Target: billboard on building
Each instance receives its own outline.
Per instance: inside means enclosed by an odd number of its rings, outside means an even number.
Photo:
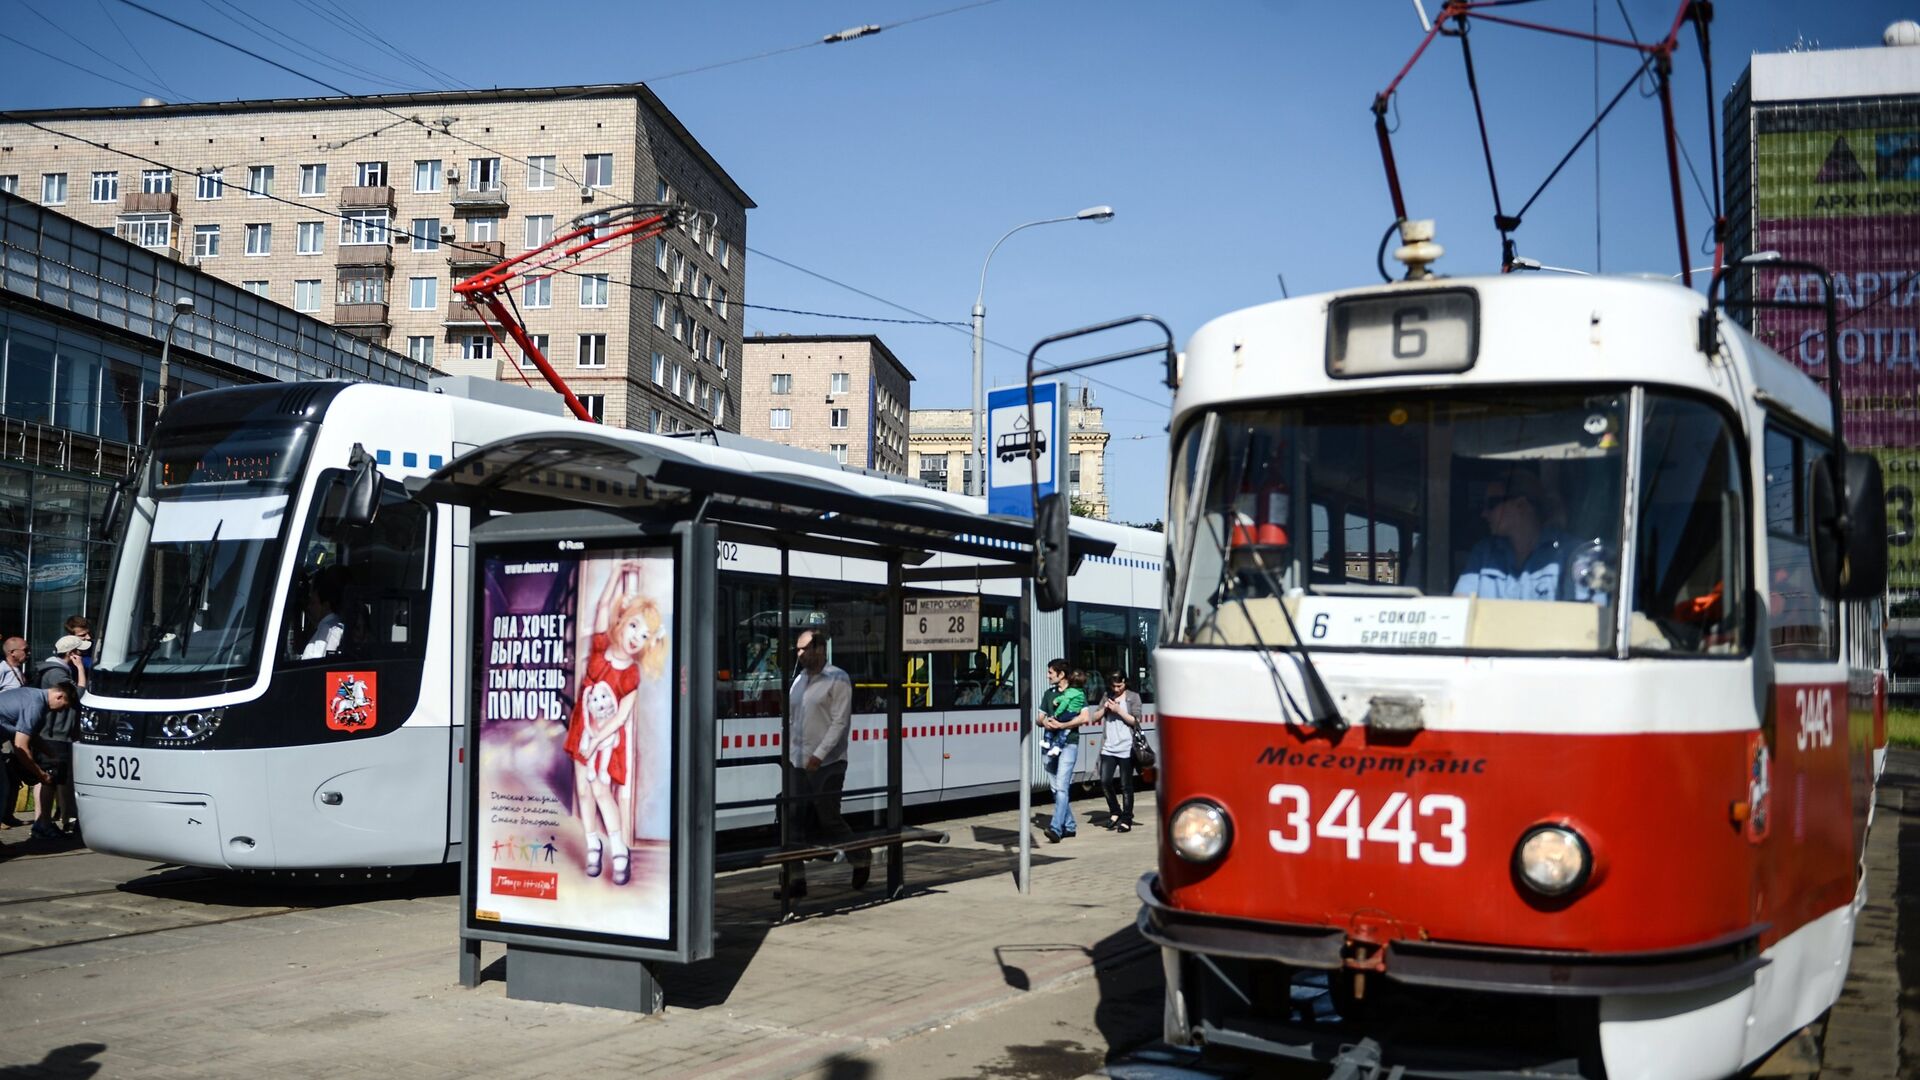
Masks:
[[[671,674],[677,670],[678,546],[627,546],[570,552],[564,543],[539,550],[495,549],[481,560],[469,816],[469,926],[663,950],[675,949],[675,800],[678,702]]]
[[[1821,313],[1759,309],[1754,316],[1755,335],[1824,384],[1835,371],[1842,396],[1845,436],[1852,447],[1876,452],[1886,468],[1889,519],[1911,514],[1913,449],[1920,446],[1920,192],[1920,95],[1752,104],[1752,230],[1749,249],[1822,264],[1832,273],[1838,328],[1835,341],[1827,342]],[[1817,275],[1761,268],[1754,282],[1757,299],[1820,300],[1822,291]],[[1920,563],[1903,557],[1907,546],[1896,538],[1890,587],[1897,592],[1920,589]]]

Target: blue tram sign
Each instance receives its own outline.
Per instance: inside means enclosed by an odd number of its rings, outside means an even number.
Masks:
[[[1063,384],[1057,381],[1037,383],[1034,387],[1033,422],[1029,426],[1026,387],[1021,385],[991,389],[987,396],[986,468],[988,513],[1033,516],[1033,468],[1038,465],[1039,493],[1043,497],[1060,489],[1060,476],[1065,458],[1065,417]]]

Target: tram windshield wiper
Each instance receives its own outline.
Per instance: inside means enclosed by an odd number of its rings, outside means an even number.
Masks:
[[[216,523],[211,535],[201,551],[201,560],[183,591],[177,594],[169,608],[167,617],[154,627],[152,635],[128,672],[128,695],[137,694],[144,671],[161,643],[171,637],[179,639],[183,651],[190,639],[192,631],[191,625],[175,629],[190,612],[194,598],[200,594],[217,553],[220,532],[226,522],[222,520]]]
[[[1293,698],[1271,656],[1271,648],[1262,637],[1240,589],[1229,589],[1229,597],[1239,606],[1283,702],[1300,720],[1300,725],[1311,731],[1341,732],[1348,726],[1321,677],[1287,607],[1287,591],[1277,572],[1266,564],[1257,547],[1252,547],[1252,561],[1275,600],[1288,629],[1294,655],[1298,658],[1306,701],[1305,709]],[[1249,436],[1244,441],[1228,491],[1239,491],[1251,464],[1254,440]],[[1233,526],[1233,508],[1228,504],[1218,539],[1218,555],[1223,566],[1227,563]]]

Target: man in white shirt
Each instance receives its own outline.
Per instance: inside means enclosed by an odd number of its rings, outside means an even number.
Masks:
[[[345,632],[345,624],[337,613],[342,601],[344,583],[341,574],[335,566],[328,566],[312,575],[304,608],[310,632],[309,639],[301,654],[301,659],[324,659],[338,652]]]
[[[793,805],[796,838],[805,837],[826,848],[851,839],[853,833],[839,810],[845,781],[851,716],[852,682],[846,671],[827,662],[828,634],[823,628],[803,631],[796,642],[800,669],[790,689],[791,717],[786,738],[795,790],[790,793],[804,797]],[[871,850],[846,853],[853,865],[852,885],[855,890],[865,888],[871,872]],[[784,898],[796,899],[806,895],[805,865],[795,860]]]
[[[26,685],[24,666],[28,656],[28,642],[21,636],[9,636],[0,643],[0,672],[0,690],[19,688]]]

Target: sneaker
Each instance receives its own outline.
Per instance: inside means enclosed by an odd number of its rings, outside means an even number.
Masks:
[[[58,828],[49,821],[34,820],[30,830],[30,836],[35,839],[52,840],[62,839],[63,835]]]
[[[1058,844],[1063,839],[1062,834],[1049,827],[1045,832],[1046,839],[1051,844]]]
[[[1118,823],[1115,827],[1116,830],[1123,833],[1131,831],[1131,824],[1127,822],[1123,821]]]

